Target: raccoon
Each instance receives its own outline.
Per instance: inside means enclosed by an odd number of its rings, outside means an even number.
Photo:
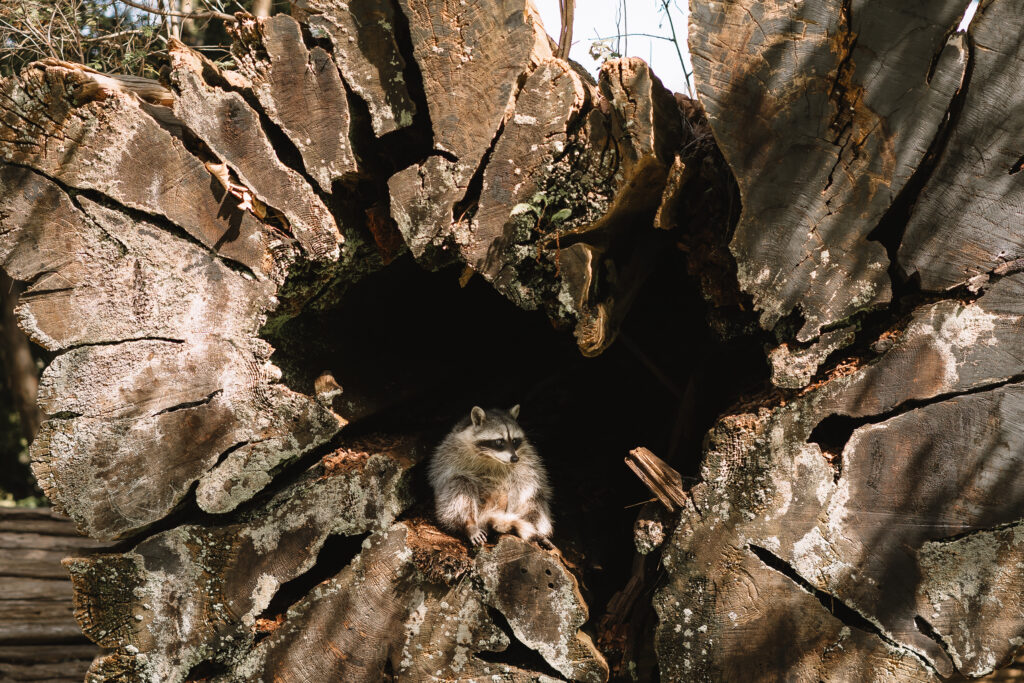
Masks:
[[[543,462],[517,422],[520,408],[517,404],[508,411],[473,407],[469,416],[457,424],[434,451],[428,474],[435,496],[436,516],[443,527],[454,533],[465,533],[471,543],[477,546],[486,542],[489,527],[500,533],[513,532],[525,540],[533,540],[551,549],[549,538],[553,530],[549,508],[551,492]]]

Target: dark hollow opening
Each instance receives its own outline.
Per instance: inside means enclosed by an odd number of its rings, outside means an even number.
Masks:
[[[343,388],[342,399],[350,421],[340,438],[369,433],[422,435],[432,446],[475,405],[506,408],[521,404],[520,422],[544,459],[554,487],[555,544],[578,565],[580,582],[591,613],[590,627],[598,621],[611,597],[629,581],[634,553],[632,531],[639,504],[654,497],[624,464],[624,457],[635,447],[646,446],[691,480],[699,474],[702,438],[716,416],[744,392],[762,384],[767,374],[759,344],[750,340],[727,343],[716,340],[705,322],[705,305],[686,272],[683,252],[667,247],[624,322],[618,340],[596,359],[581,356],[569,330],[557,330],[541,311],[521,311],[478,275],[460,288],[458,267],[428,273],[406,255],[350,287],[333,307],[311,307],[279,327],[270,339],[276,349],[274,359],[290,387],[312,395],[316,376],[328,370]],[[422,463],[417,469],[415,514],[432,517],[432,499]]]

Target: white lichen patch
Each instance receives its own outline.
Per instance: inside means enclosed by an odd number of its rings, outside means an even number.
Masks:
[[[785,515],[788,510],[793,498],[792,486],[789,480],[784,478],[778,478],[774,481],[777,497],[775,503],[777,505],[775,514],[779,516]]]
[[[971,304],[964,307],[958,312],[945,318],[942,323],[939,331],[941,338],[947,340],[957,348],[964,349],[983,343],[991,346],[995,344],[996,340],[991,333],[995,330],[997,323],[1001,320],[1001,316],[986,311],[976,304]]]
[[[839,553],[823,535],[818,527],[814,527],[793,545],[791,564],[800,575],[811,583],[822,589],[826,590],[852,569],[850,565],[843,561]]]
[[[1003,316],[986,311],[977,303],[966,305],[951,301],[943,301],[933,305],[916,316],[897,343],[897,347],[911,348],[928,345],[937,351],[942,363],[941,374],[944,390],[955,390],[961,385],[960,371],[963,366],[973,366],[970,359],[977,353],[977,346],[994,346],[997,342],[996,331],[1001,328],[1012,327],[1019,318]],[[986,378],[971,378],[972,385],[986,381]],[[1001,379],[993,377],[987,380]]]
[[[1024,639],[1016,635],[1020,617],[1019,598],[1020,578],[1024,569],[1024,540],[1018,527],[981,531],[950,541],[927,541],[918,552],[921,580],[918,590],[919,609],[930,610],[932,622],[959,670],[968,676],[981,676],[991,671],[1014,652]]]
[[[255,621],[255,617],[263,611],[270,603],[280,584],[277,578],[273,575],[264,573],[260,574],[250,596],[252,608],[241,617],[241,622],[246,626],[251,626]]]

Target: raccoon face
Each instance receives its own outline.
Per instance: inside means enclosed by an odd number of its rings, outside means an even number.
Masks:
[[[476,451],[480,456],[490,458],[506,464],[519,462],[517,451],[525,441],[525,434],[516,421],[519,413],[519,406],[517,405],[508,411],[496,410],[485,411],[477,406],[471,412],[471,421],[468,432]]]

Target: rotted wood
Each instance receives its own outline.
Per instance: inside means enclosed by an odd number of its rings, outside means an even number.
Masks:
[[[68,555],[84,555],[104,549],[104,545],[76,534],[73,523],[44,509],[26,509],[0,508],[0,614],[0,679],[7,681],[50,681],[66,683],[82,681],[90,664],[102,651],[83,635],[74,617],[72,599],[73,591],[67,572],[60,563]]]
[[[511,636],[538,650],[551,666],[572,680],[606,680],[607,670],[600,655],[579,628],[588,615],[572,576],[557,559],[539,548],[508,537],[471,559],[463,544],[423,522],[390,523],[411,502],[405,480],[422,450],[413,442],[392,442],[380,438],[349,445],[325,457],[260,509],[236,515],[216,526],[191,525],[154,535],[127,553],[72,561],[69,566],[77,591],[77,614],[87,634],[116,651],[94,664],[93,675],[105,679],[117,676],[182,680],[204,667],[225,672],[212,680],[261,680],[270,674],[282,680],[376,680],[387,670],[402,680],[421,680],[425,673],[443,678],[493,674],[508,680],[533,680],[536,673],[474,657],[475,652],[504,650]],[[275,613],[271,600],[279,586],[311,569],[327,537],[336,534],[358,536],[351,558],[319,559],[336,562],[335,576]],[[501,612],[513,633],[508,635],[494,623],[488,607]],[[94,581],[105,576],[105,593],[96,594]]]
[[[550,666],[571,680],[606,681],[607,669],[588,637],[577,629],[587,615],[574,580],[559,561],[537,547],[507,536],[471,560],[462,545],[426,523],[398,523],[388,531],[368,538],[363,553],[347,568],[289,611],[285,622],[254,655],[254,671],[274,671],[284,681],[318,679],[375,680],[388,671],[398,680],[470,680],[480,677],[511,681],[535,680],[536,674],[499,660],[477,658],[480,652],[501,653],[513,637],[538,650]],[[494,621],[493,613],[500,613],[512,631],[508,634]],[[322,656],[328,647],[333,656]]]
[[[437,4],[418,0],[403,0],[400,6],[408,19],[415,59],[419,67],[433,131],[434,154],[423,163],[399,172],[389,180],[393,215],[413,255],[444,263],[446,252],[469,240],[469,226],[461,223],[463,216],[454,214],[454,206],[465,198],[472,178],[483,165],[485,155],[493,143],[517,95],[519,79],[529,75],[539,64],[553,56],[535,10],[526,2],[510,3],[509,8],[496,0],[471,5],[449,0]],[[460,234],[452,234],[458,225]]]
[[[659,252],[674,245],[681,191],[700,168],[684,155],[693,135],[674,99],[640,60],[609,61],[595,85],[555,57],[530,2],[348,3],[305,0],[292,18],[237,19],[238,72],[223,70],[175,42],[168,82],[145,96],[68,63],[40,63],[0,86],[0,266],[28,286],[17,316],[34,340],[58,354],[41,379],[40,401],[47,418],[33,447],[34,469],[51,498],[93,537],[126,539],[116,552],[70,560],[78,621],[91,639],[111,650],[91,667],[90,680],[422,679],[426,677],[605,680],[610,667],[584,630],[589,614],[576,580],[560,557],[508,536],[474,554],[415,515],[413,473],[428,445],[393,435],[346,437],[350,391],[326,380],[308,396],[285,384],[261,331],[298,312],[329,286],[353,283],[389,260],[370,239],[388,226],[426,268],[456,263],[479,274],[520,307],[541,309],[593,356],[608,347]],[[695,6],[693,42],[698,83],[711,126],[741,190],[744,211],[730,238],[739,284],[776,338],[776,391],[725,413],[708,435],[701,477],[669,519],[645,513],[636,526],[638,552],[662,551],[655,645],[662,680],[931,680],[985,674],[1011,661],[1024,637],[1024,622],[1014,588],[1021,584],[1021,292],[1024,275],[999,266],[1015,258],[1013,129],[1017,94],[1001,95],[1019,72],[1020,2],[988,3],[966,36],[953,33],[962,4],[817,2],[775,5],[740,1]],[[985,160],[967,217],[945,232],[950,258],[936,258],[932,233],[952,201],[937,187],[978,169],[966,162],[976,145]],[[395,169],[348,156],[352,149],[388,150],[415,136],[430,140],[420,156]],[[639,607],[648,563],[642,560],[608,612],[616,629]],[[971,283],[953,294],[890,301],[903,283],[891,255],[930,292]],[[998,121],[990,153],[980,142],[978,121]],[[381,191],[369,200],[351,193],[355,178]],[[507,654],[515,643],[544,660],[533,664]],[[303,114],[282,99],[331,103]],[[859,353],[818,370],[850,344]],[[349,206],[375,206],[373,222]]]
[[[49,498],[90,534],[108,539],[126,535],[162,518],[181,502],[193,484],[206,475],[200,496],[211,510],[230,508],[265,485],[271,465],[326,439],[341,427],[340,419],[314,401],[275,384],[274,369],[265,363],[270,350],[256,335],[259,321],[251,316],[270,305],[267,283],[239,275],[207,251],[152,224],[131,219],[80,195],[74,202],[59,185],[24,167],[8,166],[0,170],[7,193],[1,198],[7,231],[2,252],[4,267],[16,277],[34,282],[22,298],[18,317],[36,341],[52,349],[70,349],[45,370],[40,389],[40,404],[48,417],[32,447],[33,469]],[[208,278],[207,288],[195,290],[190,273],[198,269]],[[247,462],[261,456],[268,467],[261,476]],[[52,254],[76,254],[76,259],[52,263]],[[40,231],[41,226],[58,219],[61,231]],[[92,486],[102,486],[108,496],[85,495]],[[163,460],[153,461],[149,449],[160,451]],[[233,457],[217,462],[230,450]]]

